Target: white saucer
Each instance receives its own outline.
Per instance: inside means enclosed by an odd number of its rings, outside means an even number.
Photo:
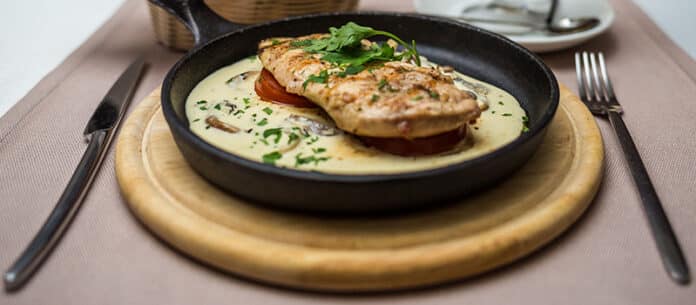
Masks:
[[[600,20],[599,24],[595,27],[586,31],[568,34],[549,34],[538,32],[529,32],[525,34],[500,33],[518,43],[535,52],[547,52],[565,49],[580,44],[605,32],[613,23],[615,16],[614,10],[606,0],[560,0],[555,14],[554,19],[559,19],[565,17],[595,17]],[[470,5],[472,1],[450,0],[414,0],[414,5],[417,12],[422,14],[437,15],[448,17],[458,17],[460,13],[466,5]],[[483,23],[471,23],[477,26],[496,32],[502,26]]]

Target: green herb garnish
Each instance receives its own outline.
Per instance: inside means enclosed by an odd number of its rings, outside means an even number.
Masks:
[[[296,163],[295,164],[296,167],[301,165],[313,163],[316,165],[320,162],[329,160],[329,157],[317,157],[313,155],[305,157],[304,156],[303,158],[301,153],[295,156]]]
[[[208,102],[205,100],[201,100],[196,103],[198,105],[205,104]]]
[[[353,22],[349,22],[339,28],[329,27],[330,37],[313,40],[307,40],[311,43],[297,42],[296,45],[303,44],[309,44],[304,48],[307,52],[324,54],[321,59],[339,64],[349,64],[356,65],[365,63],[374,60],[399,60],[405,56],[413,59],[418,66],[421,66],[420,58],[413,40],[410,45],[397,36],[392,33],[373,29],[374,28],[359,25]],[[404,47],[404,52],[399,56],[394,56],[394,49],[390,46],[386,44],[379,45],[375,44],[367,50],[362,49],[361,40],[369,38],[374,36],[385,36],[392,39]]]
[[[319,139],[319,137],[317,136],[313,136],[315,137],[311,137],[307,143],[309,145],[310,145],[318,141]]]
[[[262,111],[269,115],[273,113],[273,110],[268,107],[266,107],[262,109]]]
[[[371,98],[371,102],[375,102],[379,99],[379,95],[375,94],[373,94]]]
[[[293,47],[297,48],[298,47],[306,47],[312,45],[313,41],[314,40],[310,40],[307,39],[303,40],[295,40],[290,43],[290,46]]]
[[[266,129],[263,133],[264,140],[265,139],[269,137],[274,136],[275,136],[274,143],[276,143],[277,144],[280,140],[282,136],[282,132],[281,128],[272,128],[270,129]]]
[[[244,112],[244,111],[240,109],[241,110],[238,110],[232,114],[235,116],[239,114],[243,114]]]
[[[197,119],[192,120],[192,122],[196,122],[200,121],[200,118],[195,118]]]
[[[381,90],[388,84],[386,80],[387,79],[381,79],[378,84],[378,89]]]
[[[276,161],[282,158],[282,154],[281,153],[277,151],[273,151],[273,152],[266,154],[265,153],[262,157],[263,162],[267,164],[272,164],[274,165]]]
[[[321,148],[312,148],[312,151],[317,154],[325,152],[326,150],[327,149],[323,148],[319,147]]]
[[[353,75],[358,73],[364,70],[366,68],[362,65],[349,65],[345,70],[338,73],[336,74],[340,77],[345,77],[349,75]]]
[[[271,42],[272,46],[278,45],[280,42],[278,39],[272,39]]]
[[[327,70],[323,70],[317,75],[310,75],[308,79],[303,83],[303,87],[306,91],[307,84],[311,82],[316,83],[320,83],[324,84],[327,83],[329,75]]]
[[[503,114],[501,115],[503,116],[507,116],[505,117],[512,116],[512,114],[510,113],[505,113]]]
[[[264,118],[256,124],[259,126],[263,126],[267,125],[268,122],[266,118]]]
[[[214,108],[214,109],[219,110],[221,110],[221,103],[220,105],[219,103],[215,105]]]
[[[252,62],[256,60],[257,56],[256,55],[252,55],[246,58],[248,59],[248,60]]]
[[[289,144],[295,141],[298,141],[300,137],[296,134],[296,133],[292,132],[288,134],[288,140],[287,144]]]
[[[429,91],[429,93],[430,97],[435,99],[439,99],[439,94],[437,92],[433,91]]]
[[[207,107],[203,106],[202,106],[198,108],[201,110],[206,111],[209,109]]]
[[[418,101],[422,99],[424,97],[420,95],[419,95],[414,97],[410,100],[417,101]]]

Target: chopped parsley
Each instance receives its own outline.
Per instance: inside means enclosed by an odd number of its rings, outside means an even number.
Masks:
[[[289,144],[295,141],[299,140],[300,137],[296,134],[296,133],[292,132],[288,134],[288,141],[287,143]]]
[[[235,116],[239,114],[243,114],[244,112],[244,111],[240,109],[241,110],[238,110],[232,114],[235,115]]]
[[[200,118],[195,118],[197,119],[192,120],[192,122],[196,122],[200,121]]]
[[[265,154],[262,157],[263,162],[267,164],[272,164],[274,165],[276,161],[282,158],[282,154],[281,153],[277,151],[273,151],[273,152]]]
[[[263,126],[267,125],[268,122],[266,118],[264,118],[256,124],[259,126]]]
[[[317,136],[313,136],[315,137],[311,137],[307,143],[309,145],[310,145],[318,141],[319,139],[319,137]]]
[[[257,56],[256,55],[252,55],[246,58],[248,59],[248,60],[252,62],[254,62],[256,60]]]
[[[327,149],[323,148],[319,147],[321,148],[312,148],[312,151],[317,154],[325,152],[326,150]]]
[[[298,47],[306,47],[312,45],[313,41],[311,40],[305,39],[307,40],[295,40],[290,43],[290,46],[293,47],[297,48]]]
[[[375,102],[378,101],[378,100],[380,96],[376,94],[373,94],[371,98],[371,102]]]
[[[311,82],[316,83],[320,83],[324,84],[327,83],[329,75],[327,70],[322,70],[319,74],[315,75],[310,75],[308,79],[303,83],[303,89],[307,90],[306,89],[307,85]]]
[[[246,97],[242,99],[244,100],[243,101],[245,105],[249,105],[250,103],[250,99]]]
[[[280,42],[278,39],[272,39],[271,42],[272,46],[278,45]]]
[[[528,126],[529,120],[527,116],[522,116],[522,132],[528,132],[529,130]]]
[[[386,79],[381,79],[378,84],[378,89],[381,90],[387,85],[387,83]]]
[[[273,110],[268,107],[266,107],[262,109],[262,111],[269,115],[273,113]]]
[[[422,99],[424,97],[420,95],[419,95],[414,97],[410,100],[417,101],[418,101]]]
[[[272,136],[275,136],[274,143],[278,143],[280,140],[282,136],[282,132],[281,128],[272,128],[270,129],[266,129],[263,133],[264,140],[265,139]]]
[[[206,111],[209,109],[207,107],[203,106],[202,106],[198,108],[201,110]]]
[[[215,105],[214,108],[217,110],[221,110],[221,103],[220,105],[219,103]]]
[[[513,115],[510,113],[503,113],[502,116],[505,116],[508,117]]]
[[[435,99],[439,99],[439,94],[437,92],[433,91],[429,91],[429,93],[430,97]]]
[[[498,101],[499,106],[500,105],[504,105],[505,104],[501,101]]]
[[[198,105],[205,104],[208,102],[205,100],[201,100],[196,103]]]
[[[313,155],[305,157],[303,157],[301,153],[295,156],[295,165],[296,167],[302,165],[313,163],[314,163],[315,167],[320,162],[329,160],[329,157],[317,157]]]

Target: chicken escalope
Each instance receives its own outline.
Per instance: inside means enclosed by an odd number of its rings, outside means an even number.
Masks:
[[[480,110],[474,96],[468,92],[458,89],[450,76],[443,74],[438,68],[418,66],[407,62],[393,61],[373,65],[356,74],[340,76],[335,66],[328,62],[321,60],[321,54],[313,54],[292,46],[291,41],[322,38],[324,34],[314,34],[295,38],[270,38],[259,42],[259,56],[263,65],[289,93],[304,96],[325,110],[339,128],[353,134],[372,137],[409,139],[432,136],[457,129],[479,116]],[[321,75],[323,70],[326,78],[319,81],[310,80]]]

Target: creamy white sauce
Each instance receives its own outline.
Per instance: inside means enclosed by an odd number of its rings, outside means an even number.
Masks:
[[[450,73],[459,89],[474,91],[481,101],[485,101],[488,106],[476,123],[469,126],[469,139],[456,150],[438,155],[415,157],[402,157],[366,147],[352,136],[344,133],[332,136],[324,136],[310,133],[304,136],[298,126],[287,120],[289,116],[295,114],[334,126],[319,109],[311,109],[280,105],[260,100],[254,90],[254,82],[258,74],[251,74],[243,80],[239,77],[231,82],[227,81],[244,72],[261,70],[262,66],[258,58],[251,57],[220,69],[208,76],[195,87],[187,98],[186,113],[192,131],[206,141],[226,151],[248,159],[261,162],[273,160],[276,166],[300,170],[307,170],[338,174],[378,174],[411,172],[440,167],[478,157],[494,150],[512,141],[519,136],[525,126],[526,114],[516,99],[504,90],[456,72]],[[211,126],[205,121],[210,115],[227,124],[239,128],[238,132],[232,133]],[[477,90],[471,90],[471,84],[475,85]]]

